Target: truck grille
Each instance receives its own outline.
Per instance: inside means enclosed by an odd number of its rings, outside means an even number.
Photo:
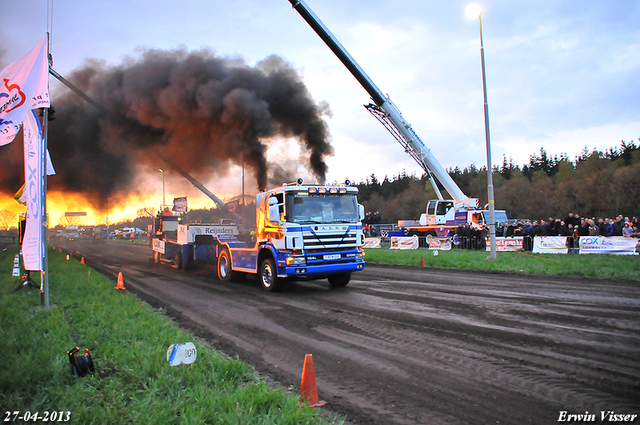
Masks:
[[[305,250],[309,253],[333,252],[343,250],[350,250],[356,248],[356,233],[349,233],[345,234],[327,234],[323,235],[315,234],[304,234],[304,244]]]

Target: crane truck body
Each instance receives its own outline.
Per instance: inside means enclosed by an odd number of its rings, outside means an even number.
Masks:
[[[305,185],[300,178],[297,183],[288,184],[258,194],[256,198],[256,228],[249,231],[240,224],[235,223],[211,225],[180,225],[180,217],[169,213],[158,217],[162,222],[152,243],[155,262],[169,262],[178,267],[186,268],[202,263],[215,263],[218,277],[222,281],[238,280],[249,274],[258,275],[263,288],[269,292],[278,290],[286,279],[314,279],[327,278],[332,287],[343,287],[349,283],[352,272],[364,269],[364,235],[361,222],[364,217],[364,207],[357,202],[358,189],[349,185]]]
[[[412,127],[403,117],[396,105],[381,91],[341,44],[303,0],[288,0],[293,7],[312,28],[365,89],[373,102],[365,106],[370,113],[384,125],[405,150],[424,170],[438,198],[428,202],[426,211],[418,221],[402,221],[398,224],[411,224],[410,228],[404,228],[405,232],[418,235],[448,236],[452,229],[463,221],[470,224],[480,219],[479,223],[488,224],[488,212],[480,212],[478,199],[467,197],[437,160],[415,132]],[[440,187],[445,189],[453,199],[444,199]],[[506,219],[505,211],[496,211],[496,216]]]

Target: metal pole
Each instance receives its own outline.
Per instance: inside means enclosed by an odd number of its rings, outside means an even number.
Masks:
[[[487,96],[485,63],[481,15],[481,12],[478,16],[479,20],[481,51],[482,75],[483,83],[484,105],[485,129],[487,164],[487,177],[488,181],[487,186],[488,193],[489,213],[490,248],[490,259],[496,259],[496,248],[495,231],[496,227],[495,218],[494,195],[492,176],[492,169],[491,150],[490,137],[489,116]]]
[[[159,168],[159,172],[161,172],[162,176],[162,191],[163,195],[161,207],[161,212],[164,208],[165,200],[165,189],[164,174],[164,170],[161,168]]]
[[[41,274],[41,281],[44,287],[44,301],[44,305],[47,312],[49,311],[49,290],[48,267],[48,228],[47,205],[47,176],[48,130],[48,124],[49,118],[48,113],[48,109],[44,107],[43,120],[43,152],[42,156],[43,172],[42,204],[43,236],[42,245],[43,243],[43,252],[44,256],[43,261],[43,270]],[[50,35],[47,31],[47,58],[49,66],[51,66],[50,43]]]

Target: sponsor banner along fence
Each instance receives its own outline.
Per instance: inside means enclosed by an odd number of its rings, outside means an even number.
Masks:
[[[417,236],[413,236],[411,237],[391,237],[391,244],[390,249],[417,249],[419,246],[419,240]]]
[[[602,253],[624,255],[632,255],[636,254],[636,246],[639,239],[626,237],[618,237],[588,236],[588,237],[579,237],[579,249],[580,254],[598,253]]]
[[[381,243],[381,242],[380,238],[365,238],[365,240],[363,248],[367,249],[368,248],[379,248]]]
[[[496,237],[496,251],[519,251],[523,250],[523,241],[524,237],[520,236],[518,237],[507,237],[509,238],[501,237]],[[490,238],[488,237],[486,241],[486,251],[491,251],[490,242]]]
[[[440,238],[431,236],[427,238],[427,242],[430,250],[451,250],[452,246],[452,242],[451,238]]]
[[[566,236],[536,236],[534,239],[533,253],[555,253],[566,254],[568,253],[567,238]]]
[[[596,253],[603,254],[616,254],[637,255],[636,248],[639,242],[637,238],[622,237],[584,236],[575,239],[565,236],[535,236],[533,240],[532,253],[554,253],[567,254],[570,250],[582,254]],[[523,245],[525,237],[496,237],[496,250],[506,252],[523,251]],[[390,249],[416,249],[420,248],[418,236],[406,237],[400,237],[392,236]],[[427,238],[430,250],[452,250],[453,238],[440,238],[432,236]],[[380,238],[366,238],[364,248],[384,248]],[[486,250],[490,251],[490,238],[486,238]]]

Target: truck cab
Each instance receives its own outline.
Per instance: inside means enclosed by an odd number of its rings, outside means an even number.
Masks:
[[[424,226],[429,225],[443,225],[450,221],[455,220],[454,200],[432,200],[428,202],[426,212],[421,215],[420,220],[420,224]]]
[[[361,222],[364,216],[364,207],[357,202],[357,188],[346,185],[334,186],[303,185],[300,179],[297,183],[284,185],[258,194],[256,201],[256,241],[254,246],[228,239],[220,241],[227,252],[222,252],[219,260],[218,275],[223,280],[238,277],[238,273],[259,274],[263,288],[268,291],[278,290],[285,278],[315,279],[326,278],[334,288],[348,285],[352,271],[364,270],[364,235]]]

